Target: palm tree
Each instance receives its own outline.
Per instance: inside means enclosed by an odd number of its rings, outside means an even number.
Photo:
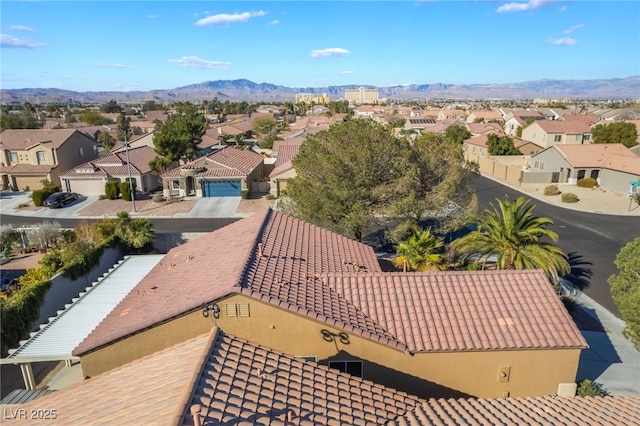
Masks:
[[[479,216],[475,218],[478,229],[451,243],[451,247],[464,259],[472,255],[478,255],[485,264],[489,257],[496,257],[495,269],[542,269],[551,278],[555,278],[559,275],[565,275],[571,271],[567,256],[561,249],[544,239],[557,243],[558,235],[546,227],[554,223],[551,219],[532,215],[535,205],[529,205],[529,200],[521,196],[512,202],[506,195],[503,200],[498,200],[498,208],[491,204],[492,210],[486,210]]]
[[[233,136],[233,140],[234,138],[236,148],[240,148],[242,144],[243,147],[244,145],[244,138],[245,140],[244,134],[237,134]]]
[[[126,245],[134,249],[140,249],[153,242],[155,237],[155,232],[153,226],[149,220],[144,218],[137,218],[129,221],[125,226],[120,228],[118,231],[119,236]]]
[[[447,260],[446,256],[442,250],[444,246],[444,240],[433,235],[430,229],[423,230],[418,225],[413,225],[410,230],[411,234],[408,239],[399,244],[397,248],[398,257],[394,260],[397,267],[406,268],[416,271],[443,270],[447,270]]]
[[[218,137],[218,140],[222,143],[226,145],[228,145],[232,138],[234,137],[231,135],[223,134]]]

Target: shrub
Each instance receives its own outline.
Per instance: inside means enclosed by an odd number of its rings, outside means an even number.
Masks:
[[[41,207],[48,196],[56,192],[59,192],[59,187],[55,186],[48,185],[39,190],[34,190],[32,193],[32,199],[35,206]]]
[[[544,189],[544,195],[550,195],[548,196],[556,195],[560,194],[560,191],[557,185],[553,184],[551,185],[547,185]]]
[[[580,187],[588,188],[592,188],[597,185],[597,183],[596,179],[588,177],[589,178],[583,178],[578,180],[577,182],[577,186]]]
[[[165,201],[164,195],[162,194],[154,194],[152,197],[152,201],[155,203],[159,203]]]
[[[241,196],[244,200],[245,199],[249,198],[250,194],[250,191],[245,189],[241,191]]]
[[[131,187],[129,181],[125,181],[125,182],[120,183],[120,191],[122,195],[122,198],[126,201],[131,201]],[[136,188],[135,181],[133,185],[133,189],[135,192]]]
[[[98,198],[99,200],[103,200],[107,199],[107,196],[105,194],[101,194],[101,196],[100,194]]]
[[[576,194],[572,193],[562,193],[561,197],[561,201],[564,203],[574,203],[579,201],[579,200]]]
[[[276,197],[272,194],[267,194],[265,198],[268,200],[274,200]]]
[[[588,379],[584,379],[578,383],[577,392],[576,391],[577,396],[583,397],[588,396],[608,396],[609,394],[607,390],[603,388],[602,384],[593,381]]]
[[[110,200],[114,200],[118,198],[120,194],[120,182],[116,180],[110,180],[105,183],[105,194],[106,198]]]

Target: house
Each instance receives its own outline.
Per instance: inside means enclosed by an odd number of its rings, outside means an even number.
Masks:
[[[558,144],[587,144],[591,143],[591,129],[589,125],[579,120],[540,120],[532,123],[523,128],[522,133],[522,139],[532,142],[544,148]]]
[[[465,111],[458,109],[444,109],[438,112],[437,121],[451,120],[458,121],[465,121]]]
[[[6,414],[39,412],[44,407],[54,407],[55,419],[32,419],[29,424],[102,424],[207,425],[240,424],[289,425],[345,425],[364,426],[380,424],[404,426],[491,424],[496,425],[525,424],[586,424],[599,426],[640,424],[640,397],[575,397],[549,396],[536,398],[464,399],[424,399],[320,364],[309,357],[297,357],[227,333],[212,324],[210,331],[125,365],[21,405],[6,408],[3,422],[7,424],[24,424],[24,417]]]
[[[504,117],[504,129],[505,133],[509,136],[517,136],[518,128],[522,128],[532,121],[540,120],[544,120],[546,118],[537,111],[520,110],[508,111]]]
[[[598,123],[600,119],[597,115],[593,114],[579,115],[571,114],[567,114],[563,116],[562,115],[562,120],[567,121],[580,121],[585,123],[591,126]]]
[[[147,193],[160,187],[162,182],[158,174],[150,169],[149,164],[156,156],[154,149],[148,146],[142,146],[137,148],[116,152],[85,163],[63,173],[60,176],[62,190],[69,192],[74,192],[86,195],[97,196],[105,194],[105,183],[113,179],[122,182],[128,181],[130,175],[136,187],[136,192]]]
[[[374,110],[373,105],[365,104],[366,105],[361,105],[357,106],[354,110],[354,116],[360,118],[373,118],[374,114]]]
[[[130,150],[136,148],[146,146],[154,149],[155,147],[153,142],[154,132],[141,135],[133,135],[127,142]],[[111,150],[111,153],[124,152],[126,149],[125,145],[123,141],[117,141]]]
[[[297,156],[301,145],[297,143],[291,144],[280,144],[276,152],[275,148],[271,155],[276,154],[276,160],[273,169],[269,175],[270,183],[270,193],[276,197],[280,197],[282,195],[282,191],[286,189],[289,179],[293,178],[297,176],[296,172],[292,164],[292,160]]]
[[[404,130],[411,130],[418,133],[424,132],[429,126],[433,126],[437,123],[435,119],[429,118],[410,118],[405,121],[404,126]]]
[[[504,135],[504,132],[502,126],[496,123],[478,123],[473,122],[469,123],[466,123],[466,127],[471,133],[475,135],[493,133],[500,135]]]
[[[587,345],[541,270],[416,273],[383,273],[371,247],[276,211],[268,209],[172,249],[72,352],[79,357],[84,376],[93,377],[211,331],[214,325],[225,333],[292,355],[317,358],[318,363],[420,397],[473,395],[478,397],[537,396],[556,393],[561,385],[574,383],[581,349]]]
[[[466,123],[474,123],[478,121],[486,123],[500,121],[498,122],[502,122],[503,120],[502,114],[496,110],[472,110],[466,119]]]
[[[263,156],[249,149],[240,149],[230,146],[226,146],[206,156],[202,157],[173,169],[162,175],[164,197],[183,197],[187,196],[206,197],[242,196],[242,191],[267,192],[266,188],[262,188],[260,184],[265,176]]]
[[[525,175],[525,181],[547,182],[576,184],[577,180],[587,177],[595,178],[602,188],[622,194],[629,194],[631,182],[640,179],[640,158],[622,144],[589,144],[587,145],[554,145],[536,154],[531,157],[531,168]]]
[[[32,191],[43,187],[42,181],[47,181],[56,185],[60,185],[59,175],[63,172],[98,157],[98,146],[96,141],[89,136],[75,129],[21,129],[19,130],[6,130],[0,134],[0,148],[2,155],[0,169],[1,183],[2,189],[8,189],[26,191]]]
[[[480,157],[488,156],[488,136],[492,133],[487,133],[473,136],[470,138],[463,141],[463,149],[465,160],[472,162],[479,162]],[[542,150],[543,148],[533,143],[517,138],[512,138],[515,148],[519,149],[523,156],[530,156]],[[500,137],[504,137],[504,134],[496,134]]]

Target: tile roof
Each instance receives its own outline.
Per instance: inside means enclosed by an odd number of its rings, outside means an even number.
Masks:
[[[491,399],[430,399],[406,414],[388,423],[389,426],[425,426],[438,424],[479,426],[484,425],[580,425],[600,426],[623,425],[640,425],[640,397],[608,397],[572,397],[568,398],[558,397]]]
[[[242,293],[308,316],[332,323],[402,350],[407,348],[355,307],[333,292],[327,290],[317,276],[322,273],[347,273],[356,269],[369,272],[380,272],[379,264],[371,247],[287,215],[268,209],[170,250],[163,259],[74,351],[74,355],[82,354],[155,324],[197,308],[203,303],[234,293]],[[259,244],[262,244],[263,257],[259,257]],[[181,297],[175,297],[178,283]]]
[[[207,158],[215,162],[230,168],[236,169],[240,171],[244,174],[249,174],[263,162],[263,156],[249,149],[242,150],[229,146],[207,156]]]
[[[597,123],[600,121],[600,117],[597,115],[593,114],[583,115],[579,115],[567,114],[562,116],[562,120],[567,121],[580,121],[590,125]]]
[[[588,144],[584,145],[580,144],[563,144],[559,145],[555,145],[549,148],[557,150],[566,161],[574,167],[603,167],[608,158],[613,155],[630,157],[631,161],[635,161],[638,157],[626,147],[621,144]]]
[[[378,324],[408,345],[411,351],[483,350],[524,348],[587,347],[587,344],[541,270],[523,270],[519,271],[456,271],[421,273],[373,273],[353,275],[331,275],[327,277],[327,285],[367,314]]]
[[[634,156],[619,154],[612,154],[607,157],[607,159],[603,162],[602,167],[631,174],[640,176],[640,157],[633,155]]]
[[[194,425],[190,409],[196,404],[199,408],[199,416],[202,424],[285,424],[288,412],[291,412],[291,424],[302,425],[368,425],[383,424],[414,409],[422,400],[414,396],[307,361],[231,336],[219,331],[204,360],[202,369],[195,379],[191,398],[187,403],[180,425]]]
[[[0,167],[0,172],[15,175],[21,174],[24,175],[39,175],[48,173],[58,166],[52,165],[41,165],[21,164],[17,164],[13,166],[6,166]]]
[[[104,176],[109,176],[126,175],[129,170],[127,159],[126,151],[120,151],[91,161],[78,166],[61,174],[61,176],[68,177],[89,177],[97,175]],[[131,172],[136,175],[139,175],[150,172],[149,162],[156,157],[155,149],[147,145],[135,148],[129,150],[129,161],[131,165]],[[87,172],[87,170],[93,170],[93,172]]]
[[[15,150],[25,150],[40,143],[51,142],[54,148],[58,148],[72,136],[77,131],[74,129],[9,129],[0,133],[0,146],[2,149]]]
[[[81,425],[86,424],[99,425],[133,425],[137,424],[174,425],[179,422],[194,375],[194,368],[202,364],[203,355],[211,343],[211,336],[204,335],[114,369],[101,375],[88,379],[18,407],[27,411],[47,408],[56,410],[56,419],[40,419],[30,418],[27,422],[32,425]],[[24,424],[26,420],[17,418],[9,419],[3,415],[2,424]]]
[[[280,174],[293,168],[292,161],[297,155],[300,149],[300,145],[280,145],[274,168],[271,172],[269,176],[274,177]]]
[[[496,123],[467,123],[466,125],[470,132],[475,134],[479,134],[492,132],[500,134],[504,134],[502,127]]]
[[[586,134],[591,133],[591,127],[587,123],[577,120],[539,120],[535,122],[541,129],[547,133],[568,134]]]

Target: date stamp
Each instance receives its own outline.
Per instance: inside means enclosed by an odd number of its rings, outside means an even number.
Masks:
[[[13,408],[3,408],[1,414],[1,419],[31,420],[53,420],[57,418],[57,409],[35,409]]]

